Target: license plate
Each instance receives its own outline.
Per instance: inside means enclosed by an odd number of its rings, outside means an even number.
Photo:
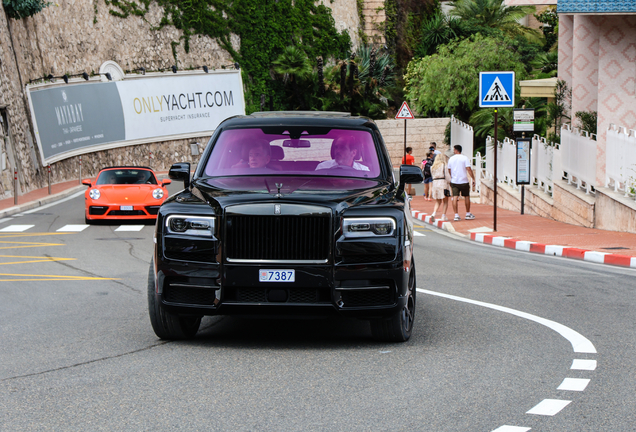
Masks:
[[[295,282],[295,270],[283,269],[274,270],[266,269],[259,269],[259,282]]]
[[[133,210],[133,206],[131,205],[122,205],[121,207],[120,205],[120,210],[123,211],[131,211]]]

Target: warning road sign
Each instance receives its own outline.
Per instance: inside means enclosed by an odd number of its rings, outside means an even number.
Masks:
[[[480,97],[479,104],[480,107],[514,107],[514,99],[515,77],[514,72],[480,72],[479,77],[479,93]]]
[[[414,116],[408,105],[406,101],[404,101],[395,118],[396,119],[414,119]]]

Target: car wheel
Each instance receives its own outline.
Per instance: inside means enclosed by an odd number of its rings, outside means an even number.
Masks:
[[[416,305],[416,280],[415,263],[413,259],[408,283],[407,292],[407,301],[402,309],[388,319],[384,319],[372,320],[370,324],[373,337],[378,340],[392,342],[405,342],[410,338],[412,331],[414,322]]]
[[[151,260],[148,277],[148,308],[151,322],[154,332],[160,339],[175,340],[189,339],[195,336],[199,328],[201,321],[201,317],[181,316],[172,313],[164,309],[160,302],[158,302],[155,293],[155,279],[154,264]]]
[[[93,221],[89,220],[85,215],[85,223],[86,225],[90,225],[92,222]]]

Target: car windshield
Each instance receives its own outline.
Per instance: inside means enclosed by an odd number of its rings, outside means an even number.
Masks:
[[[114,169],[112,170],[106,170],[101,172],[97,180],[96,185],[106,185],[143,184],[158,184],[155,175],[150,170],[128,169]]]
[[[281,127],[265,128],[233,129],[223,131],[218,138],[211,153],[204,170],[206,176],[212,177],[257,175],[299,175],[374,178],[380,176],[380,167],[375,145],[371,133],[367,130],[356,130],[313,128],[285,128]]]

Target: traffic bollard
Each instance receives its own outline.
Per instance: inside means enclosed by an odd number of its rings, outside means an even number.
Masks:
[[[14,170],[14,204],[17,205],[18,203],[18,171],[17,166]]]

